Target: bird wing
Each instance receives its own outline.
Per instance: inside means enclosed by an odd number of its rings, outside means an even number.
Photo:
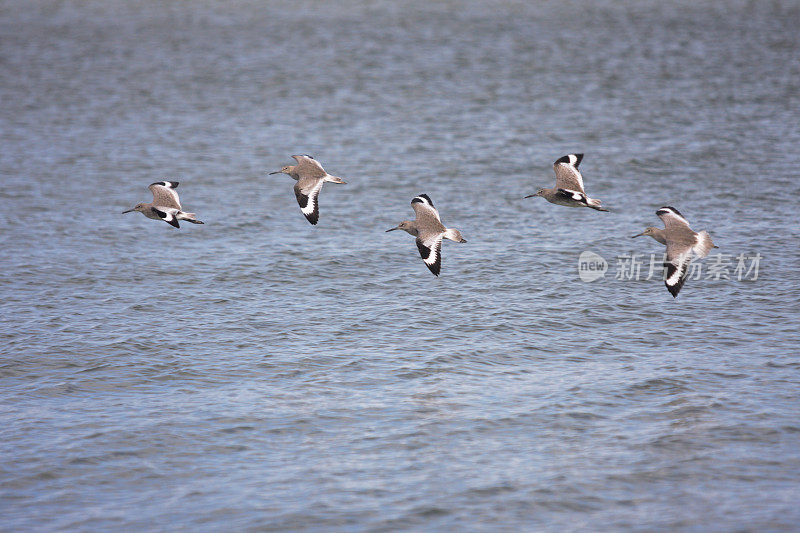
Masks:
[[[327,175],[327,173],[320,164],[313,157],[303,154],[305,155],[295,155],[291,156],[298,163],[295,168],[295,172],[299,175],[300,178],[321,178]]]
[[[685,282],[687,275],[688,267],[691,261],[691,248],[683,244],[676,244],[668,241],[666,252],[667,256],[667,260],[664,264],[666,271],[665,285],[669,291],[675,298]]]
[[[578,169],[578,166],[583,158],[583,154],[568,154],[555,161],[553,166],[556,176],[556,188],[565,189],[584,193],[584,186],[582,176]]]
[[[294,184],[294,191],[302,213],[312,225],[316,225],[319,217],[318,197],[324,182],[322,179],[301,178]]]
[[[661,208],[656,211],[657,216],[662,220],[668,233],[672,230],[687,230],[692,231],[688,222],[678,210],[672,207],[667,206]]]
[[[698,257],[705,257],[714,245],[706,231],[696,233],[690,227],[688,222],[678,210],[672,207],[661,207],[656,213],[665,225],[664,236],[667,242],[668,251],[672,247],[675,256],[684,253],[694,252]]]
[[[440,216],[429,196],[423,193],[413,198],[411,202],[411,205],[415,213],[418,220],[429,219],[434,219],[441,224]]]
[[[416,240],[417,247],[424,262],[429,269],[435,276],[439,276],[441,268],[441,249],[444,232],[438,233],[431,232],[425,234],[421,233]]]
[[[178,210],[174,208],[167,208],[151,207],[152,212],[169,224],[177,228],[181,228],[180,227],[177,216]]]
[[[560,196],[566,199],[576,201],[588,206],[588,202],[586,194],[582,192],[560,188],[558,188],[557,191]]]
[[[178,195],[175,189],[179,186],[179,182],[164,181],[152,183],[148,188],[153,193],[153,205],[181,210],[181,206]]]

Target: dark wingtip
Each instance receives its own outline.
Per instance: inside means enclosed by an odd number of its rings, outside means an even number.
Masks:
[[[434,207],[434,203],[428,195],[424,193],[421,193],[412,199],[411,203],[425,203],[419,198],[424,198],[429,204],[432,207]]]
[[[682,286],[678,285],[672,286],[668,285],[665,281],[665,285],[668,290],[673,297],[675,299],[680,291],[681,287]]]
[[[677,209],[671,206],[664,206],[660,208],[656,211],[657,216],[658,215],[664,214],[666,213],[662,213],[667,210],[671,210],[680,217],[685,218]]]
[[[686,263],[681,275],[674,285],[670,286],[666,280],[665,285],[668,290],[673,296],[675,298],[682,288],[687,278],[688,263]],[[663,263],[663,265],[667,272],[666,278],[668,279],[673,276],[678,267],[676,267],[672,262],[667,261]]]
[[[570,160],[570,156],[573,155],[577,158],[574,165],[577,169],[583,158],[584,154],[582,153],[574,153],[572,154],[568,154],[558,159],[554,162],[554,165],[559,164],[567,164],[567,165],[571,164]]]
[[[155,182],[149,185],[151,186],[156,185],[160,185],[169,188],[173,188],[173,189],[178,187],[180,182],[171,181],[167,181],[165,180],[163,181]]]

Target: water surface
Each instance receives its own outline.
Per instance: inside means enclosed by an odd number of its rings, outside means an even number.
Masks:
[[[800,9],[792,2],[412,2],[72,2],[10,2],[0,4],[0,173],[0,314],[0,507],[5,530],[541,530],[796,531],[800,466],[797,209],[800,132]],[[658,223],[654,211],[672,204],[728,254],[762,254],[758,280],[690,280],[674,301],[660,281],[615,280],[617,256],[661,252],[656,241],[628,237]],[[430,276],[408,234],[383,231],[412,216],[409,200],[421,191],[431,195],[447,225],[461,229],[468,244],[444,243],[442,277]],[[296,153],[311,153],[349,184],[325,186],[317,228],[302,219],[287,176],[267,176]],[[579,151],[588,192],[613,210],[609,213],[563,208],[523,196],[553,182],[552,160]],[[165,178],[179,180],[182,203],[207,223],[178,229],[122,211],[150,199],[147,184]],[[587,284],[578,279],[578,255],[589,249],[611,263],[606,278]]]

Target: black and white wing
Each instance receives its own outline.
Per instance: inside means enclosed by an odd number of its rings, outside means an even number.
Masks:
[[[430,218],[434,218],[436,221],[441,222],[439,214],[432,201],[428,195],[423,193],[413,198],[411,202],[411,205],[418,219]]]
[[[312,157],[306,154],[301,155],[296,155],[290,156],[296,160],[297,164],[295,167],[295,171],[301,179],[308,178],[316,179],[325,177],[327,174],[319,162]]]
[[[678,210],[673,207],[667,206],[657,209],[656,213],[665,225],[665,227],[668,231],[674,229],[691,231],[689,223]]]
[[[665,286],[674,298],[678,296],[677,295],[683,286],[685,282],[692,256],[689,249],[683,246],[675,246],[668,243],[667,248],[667,260],[664,264],[666,272]]]
[[[417,247],[424,262],[429,269],[435,276],[439,276],[441,268],[441,252],[442,242],[444,234],[442,233],[434,234],[433,233],[426,235],[420,235],[416,240]]]
[[[176,228],[180,228],[177,216],[178,210],[174,208],[169,208],[151,207],[151,209],[156,215],[169,224]]]
[[[319,217],[318,197],[324,183],[323,179],[299,179],[294,186],[294,191],[302,213],[312,225],[316,225],[318,221]]]
[[[589,205],[586,194],[575,190],[571,190],[560,188],[558,188],[558,194],[562,196],[563,198],[579,202],[585,205]]]
[[[584,155],[582,154],[569,154],[556,160],[553,165],[556,176],[556,188],[584,193],[584,186],[582,176],[578,169],[578,167]]]
[[[179,186],[179,182],[168,181],[154,182],[148,187],[153,195],[153,205],[181,210],[181,206],[178,195],[175,189]]]

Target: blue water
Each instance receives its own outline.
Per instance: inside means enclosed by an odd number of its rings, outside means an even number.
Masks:
[[[800,6],[793,2],[435,2],[98,2],[9,2],[0,4],[0,246],[0,530],[631,531],[797,531],[800,472],[798,178],[800,135]],[[629,237],[659,223],[655,209],[675,205],[698,230],[707,229],[726,257],[761,254],[757,280],[691,280],[674,300],[659,280],[615,280],[619,255],[662,253],[655,240]],[[423,191],[433,198],[446,225],[461,229],[468,243],[445,242],[441,278],[427,272],[410,235],[386,230],[411,217],[410,199]],[[287,176],[265,174],[291,162],[294,153],[311,153],[348,185],[325,185],[316,228],[301,216]],[[612,212],[570,209],[523,197],[553,183],[552,161],[569,152],[586,153],[581,166],[589,196],[602,199]],[[147,184],[165,178],[179,181],[182,204],[206,223],[176,228],[123,211],[150,199]],[[588,249],[609,261],[606,277],[588,284],[578,278],[578,256]]]

